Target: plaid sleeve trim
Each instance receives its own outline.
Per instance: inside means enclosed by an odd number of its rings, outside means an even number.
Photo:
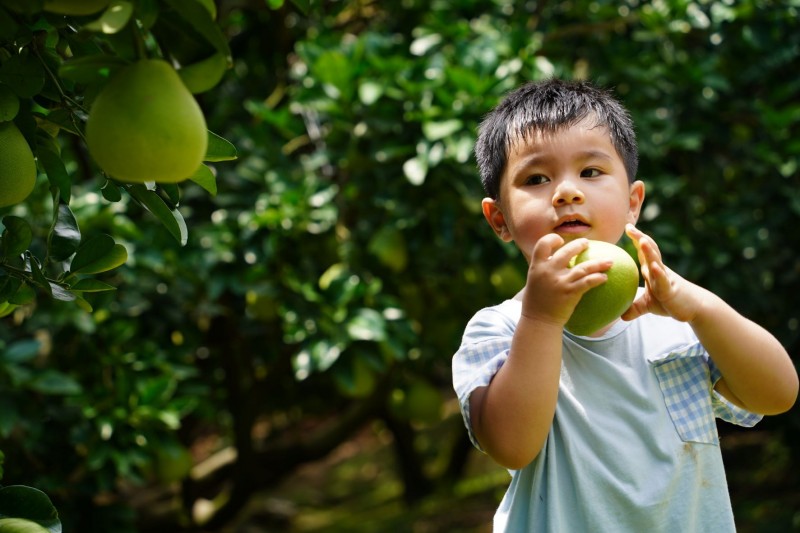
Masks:
[[[662,391],[667,409],[678,433],[683,441],[715,444],[719,444],[715,420],[715,416],[741,425],[752,425],[762,418],[727,402],[713,390],[713,385],[721,376],[718,369],[713,364],[703,346],[698,342],[671,352],[655,361],[651,361]]]
[[[476,448],[483,451],[474,434],[470,414],[470,394],[479,387],[488,386],[494,376],[506,361],[510,349],[511,339],[494,339],[483,342],[462,346],[453,358],[453,377],[454,387],[459,400],[461,412],[471,441]]]

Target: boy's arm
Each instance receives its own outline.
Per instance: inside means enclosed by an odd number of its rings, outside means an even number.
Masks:
[[[522,315],[516,328],[508,357],[488,386],[476,389],[470,396],[470,416],[474,434],[484,450],[497,462],[510,469],[521,469],[538,455],[550,430],[555,410],[560,375],[563,327],[583,293],[607,280],[604,271],[611,267],[611,261],[588,261],[570,269],[569,260],[589,246],[584,238],[565,245],[563,239],[551,233],[538,241],[531,256],[527,282],[523,297]]]
[[[648,312],[664,315],[689,323],[723,376],[717,383],[716,390],[733,403],[755,413],[768,415],[781,413],[790,409],[796,400],[798,392],[798,375],[788,354],[776,338],[762,327],[742,316],[720,298],[709,291],[689,282],[665,267],[655,241],[630,224],[626,231],[636,244],[642,271],[648,289],[622,317],[629,320]]]

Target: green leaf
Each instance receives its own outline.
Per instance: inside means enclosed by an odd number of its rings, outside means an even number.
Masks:
[[[17,305],[26,305],[34,301],[36,295],[34,290],[29,284],[25,283],[21,283],[18,288],[12,296],[8,298],[8,302]]]
[[[164,0],[182,17],[210,44],[230,62],[231,53],[227,38],[219,26],[213,19],[208,9],[196,0]]]
[[[5,363],[23,363],[31,360],[37,356],[41,347],[40,341],[33,339],[26,339],[11,343],[0,355]]]
[[[53,533],[61,533],[61,523],[58,517],[58,512],[48,496],[43,492],[35,488],[21,485],[12,485],[0,488],[0,516],[24,518],[38,523]]]
[[[222,79],[229,65],[226,57],[219,53],[216,53],[207,58],[191,64],[184,66],[177,71],[185,86],[194,94],[199,94],[208,91],[217,85]]]
[[[303,15],[307,16],[309,13],[311,5],[311,0],[292,0],[292,4],[294,4]]]
[[[29,252],[26,252],[26,261],[30,269],[33,280],[36,284],[38,286],[52,297],[52,290],[49,282],[42,272],[40,265],[36,257]]]
[[[117,33],[123,29],[129,22],[133,13],[133,3],[123,0],[112,0],[107,8],[99,18],[83,26],[85,30],[107,34],[108,35]]]
[[[353,66],[347,56],[339,50],[327,50],[319,56],[313,66],[312,72],[320,81],[334,87],[343,97],[345,101],[349,100],[350,93],[352,90]]]
[[[119,202],[122,197],[121,193],[120,188],[114,181],[107,179],[103,186],[101,188],[101,192],[103,196],[107,201],[112,202]]]
[[[385,339],[385,320],[379,312],[373,309],[366,308],[362,308],[350,319],[346,326],[346,330],[350,338],[354,340],[372,341]]]
[[[218,135],[210,131],[208,133],[208,142],[206,154],[203,161],[211,162],[215,162],[233,160],[237,159],[238,156],[236,147],[230,142]]]
[[[10,87],[16,94],[19,98],[30,98],[38,94],[44,86],[45,80],[45,72],[40,62],[34,57],[30,55],[14,55],[4,61],[0,67],[0,82],[4,83]]]
[[[71,292],[63,287],[54,282],[50,282],[49,285],[50,293],[55,300],[64,301],[73,301],[76,299],[76,295]]]
[[[213,196],[217,195],[217,188],[216,179],[212,170],[207,165],[201,165],[197,172],[192,176],[189,179],[199,185]]]
[[[127,261],[127,250],[121,245],[115,243],[112,237],[104,234],[99,234],[83,243],[78,249],[71,263],[70,268],[71,273],[94,274],[103,272],[114,269],[123,264]]]
[[[73,81],[82,84],[98,83],[110,79],[115,70],[128,65],[127,61],[120,57],[107,54],[95,54],[75,58],[65,61],[59,68],[58,74],[61,78]]]
[[[92,278],[87,278],[85,279],[81,279],[70,287],[70,291],[85,292],[103,292],[116,290],[116,287]]]
[[[56,218],[48,236],[48,252],[50,257],[56,261],[64,261],[74,254],[80,244],[81,238],[81,233],[79,229],[77,220],[66,202],[59,202]]]
[[[425,122],[422,126],[423,133],[428,140],[433,141],[439,140],[450,136],[456,132],[463,129],[463,124],[461,120],[455,119],[448,120],[435,122]]]
[[[16,277],[4,276],[0,280],[0,301],[8,302],[19,289],[22,284],[22,281]]]
[[[48,178],[51,185],[59,191],[60,200],[69,203],[71,195],[71,179],[59,154],[55,152],[48,147],[41,143],[37,143],[37,158]]]
[[[21,255],[30,245],[32,241],[32,231],[30,225],[22,218],[10,215],[3,218],[3,224],[5,228],[2,235],[2,252],[4,257],[15,257]]]
[[[156,192],[149,190],[144,186],[136,184],[134,185],[128,185],[127,189],[133,198],[160,220],[165,227],[182,246],[186,244],[188,240],[188,230],[184,219],[181,213],[175,208],[170,208]]]
[[[72,395],[79,394],[82,390],[80,384],[73,378],[55,370],[47,370],[30,382],[29,386],[32,390],[49,395]]]
[[[423,156],[419,155],[406,161],[402,167],[405,175],[409,182],[414,185],[420,185],[425,182],[428,170],[428,165],[426,160]]]

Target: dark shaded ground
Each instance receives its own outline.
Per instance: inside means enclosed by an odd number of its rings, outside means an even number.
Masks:
[[[364,430],[325,459],[303,468],[278,488],[254,499],[239,523],[228,529],[225,533],[264,533],[277,532],[338,533],[408,532],[487,533],[491,531],[491,518],[509,480],[508,474],[477,451],[471,455],[467,476],[447,493],[436,494],[415,507],[408,507],[402,500],[402,488],[393,469],[393,461],[388,433],[377,424]],[[786,533],[800,530],[800,475],[790,462],[789,450],[767,430],[741,430],[725,426],[721,431],[721,439],[739,533]]]

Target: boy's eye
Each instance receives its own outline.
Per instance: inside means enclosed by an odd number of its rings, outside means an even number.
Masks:
[[[542,175],[531,175],[525,180],[526,185],[540,185],[549,181],[548,178]]]
[[[597,169],[593,168],[586,168],[588,169],[584,169],[581,173],[581,177],[586,178],[591,178],[599,176],[601,173],[601,171]]]

